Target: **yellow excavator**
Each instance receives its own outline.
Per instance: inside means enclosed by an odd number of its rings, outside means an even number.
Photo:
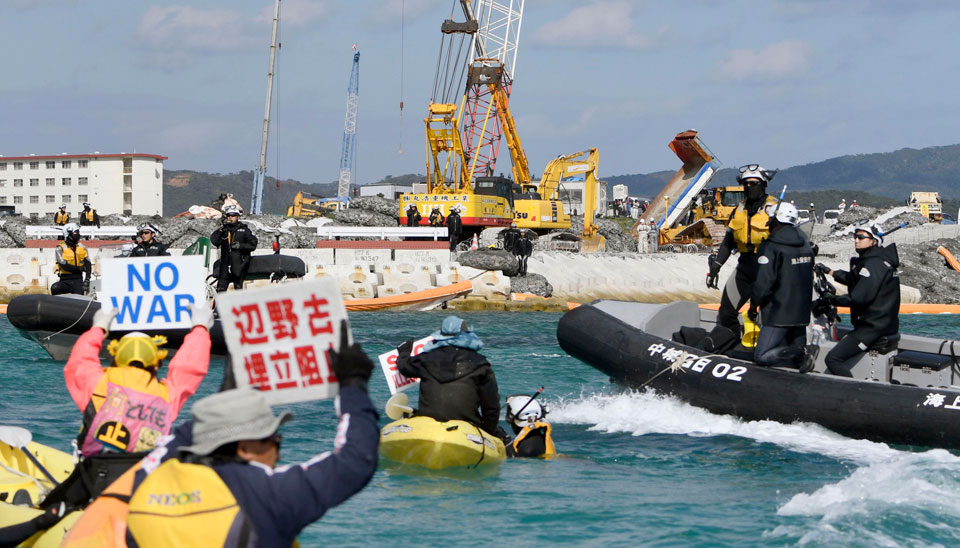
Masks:
[[[313,194],[309,194],[312,198],[307,198],[303,192],[299,192],[294,196],[293,205],[288,208],[286,216],[291,218],[314,217],[318,217],[342,209],[344,205],[344,200],[337,198],[325,198],[321,196]]]

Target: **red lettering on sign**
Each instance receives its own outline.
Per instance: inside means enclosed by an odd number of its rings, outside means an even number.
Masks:
[[[300,373],[302,386],[309,386],[323,384],[323,380],[319,364],[316,353],[315,347],[311,345],[296,347],[294,350]]]
[[[330,317],[330,313],[320,307],[326,308],[329,304],[328,300],[318,298],[312,293],[310,299],[304,301],[304,307],[311,310],[308,317],[308,322],[311,334],[314,336],[318,334],[333,334],[332,322],[328,320],[324,322],[319,321]]]
[[[234,325],[240,330],[240,345],[253,344],[261,344],[268,341],[268,337],[264,329],[264,325],[258,303],[254,303],[232,308],[232,312],[235,318],[238,318]]]
[[[296,339],[297,335],[298,317],[293,311],[293,303],[291,299],[283,299],[276,301],[270,301],[266,303],[270,320],[271,319],[274,338],[278,340],[284,338],[289,338]]]
[[[291,377],[290,352],[278,351],[270,355],[269,358],[273,364],[274,370],[277,374],[278,379],[274,386],[278,390],[293,388],[297,388],[297,381]]]
[[[248,375],[249,385],[255,389],[264,390],[271,390],[266,365],[262,353],[255,353],[245,357],[244,362],[244,366]]]

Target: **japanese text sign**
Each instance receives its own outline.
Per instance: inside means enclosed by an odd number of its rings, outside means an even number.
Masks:
[[[188,306],[194,303],[206,303],[206,293],[204,259],[200,256],[161,257],[103,259],[101,265],[101,289],[97,295],[102,307],[118,309],[118,313],[111,326],[111,330],[151,330],[188,328],[193,324]]]
[[[420,378],[409,378],[400,374],[397,367],[397,360],[399,353],[394,349],[378,356],[379,361],[385,375],[391,394],[393,395],[419,385]],[[423,352],[425,345],[434,339],[428,336],[414,342],[411,352],[411,356],[415,356]]]
[[[313,280],[295,282],[239,291],[221,293],[217,297],[217,305],[238,388],[246,386],[262,391],[271,405],[330,398],[338,393],[338,381],[331,367],[329,350],[339,348],[341,322],[347,315],[338,286],[329,276]]]

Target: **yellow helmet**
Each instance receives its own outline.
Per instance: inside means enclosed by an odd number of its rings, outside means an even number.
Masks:
[[[114,358],[116,365],[121,366],[129,366],[136,362],[147,368],[157,368],[162,360],[166,358],[169,350],[157,348],[167,343],[167,338],[161,335],[151,336],[141,332],[130,332],[118,340],[114,340],[109,343],[107,350]]]

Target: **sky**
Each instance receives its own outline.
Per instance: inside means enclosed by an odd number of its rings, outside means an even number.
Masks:
[[[676,133],[694,127],[725,167],[758,162],[769,168],[784,168],[838,156],[957,144],[959,65],[957,26],[960,21],[960,2],[949,0],[685,0],[526,0],[510,105],[533,172],[538,174],[551,158],[593,147],[600,149],[600,177],[678,169],[681,163],[666,146]],[[265,100],[273,0],[198,0],[191,2],[76,0],[0,0],[0,46],[4,52],[0,82],[0,153],[4,155],[142,152],[168,156],[165,168],[224,173],[254,169],[258,162]],[[361,50],[355,183],[366,184],[390,175],[425,172],[424,122],[441,43],[440,26],[455,6],[451,0],[283,0],[267,170],[269,176],[320,184],[337,180],[353,44]],[[503,151],[496,171],[509,172],[509,159]]]

